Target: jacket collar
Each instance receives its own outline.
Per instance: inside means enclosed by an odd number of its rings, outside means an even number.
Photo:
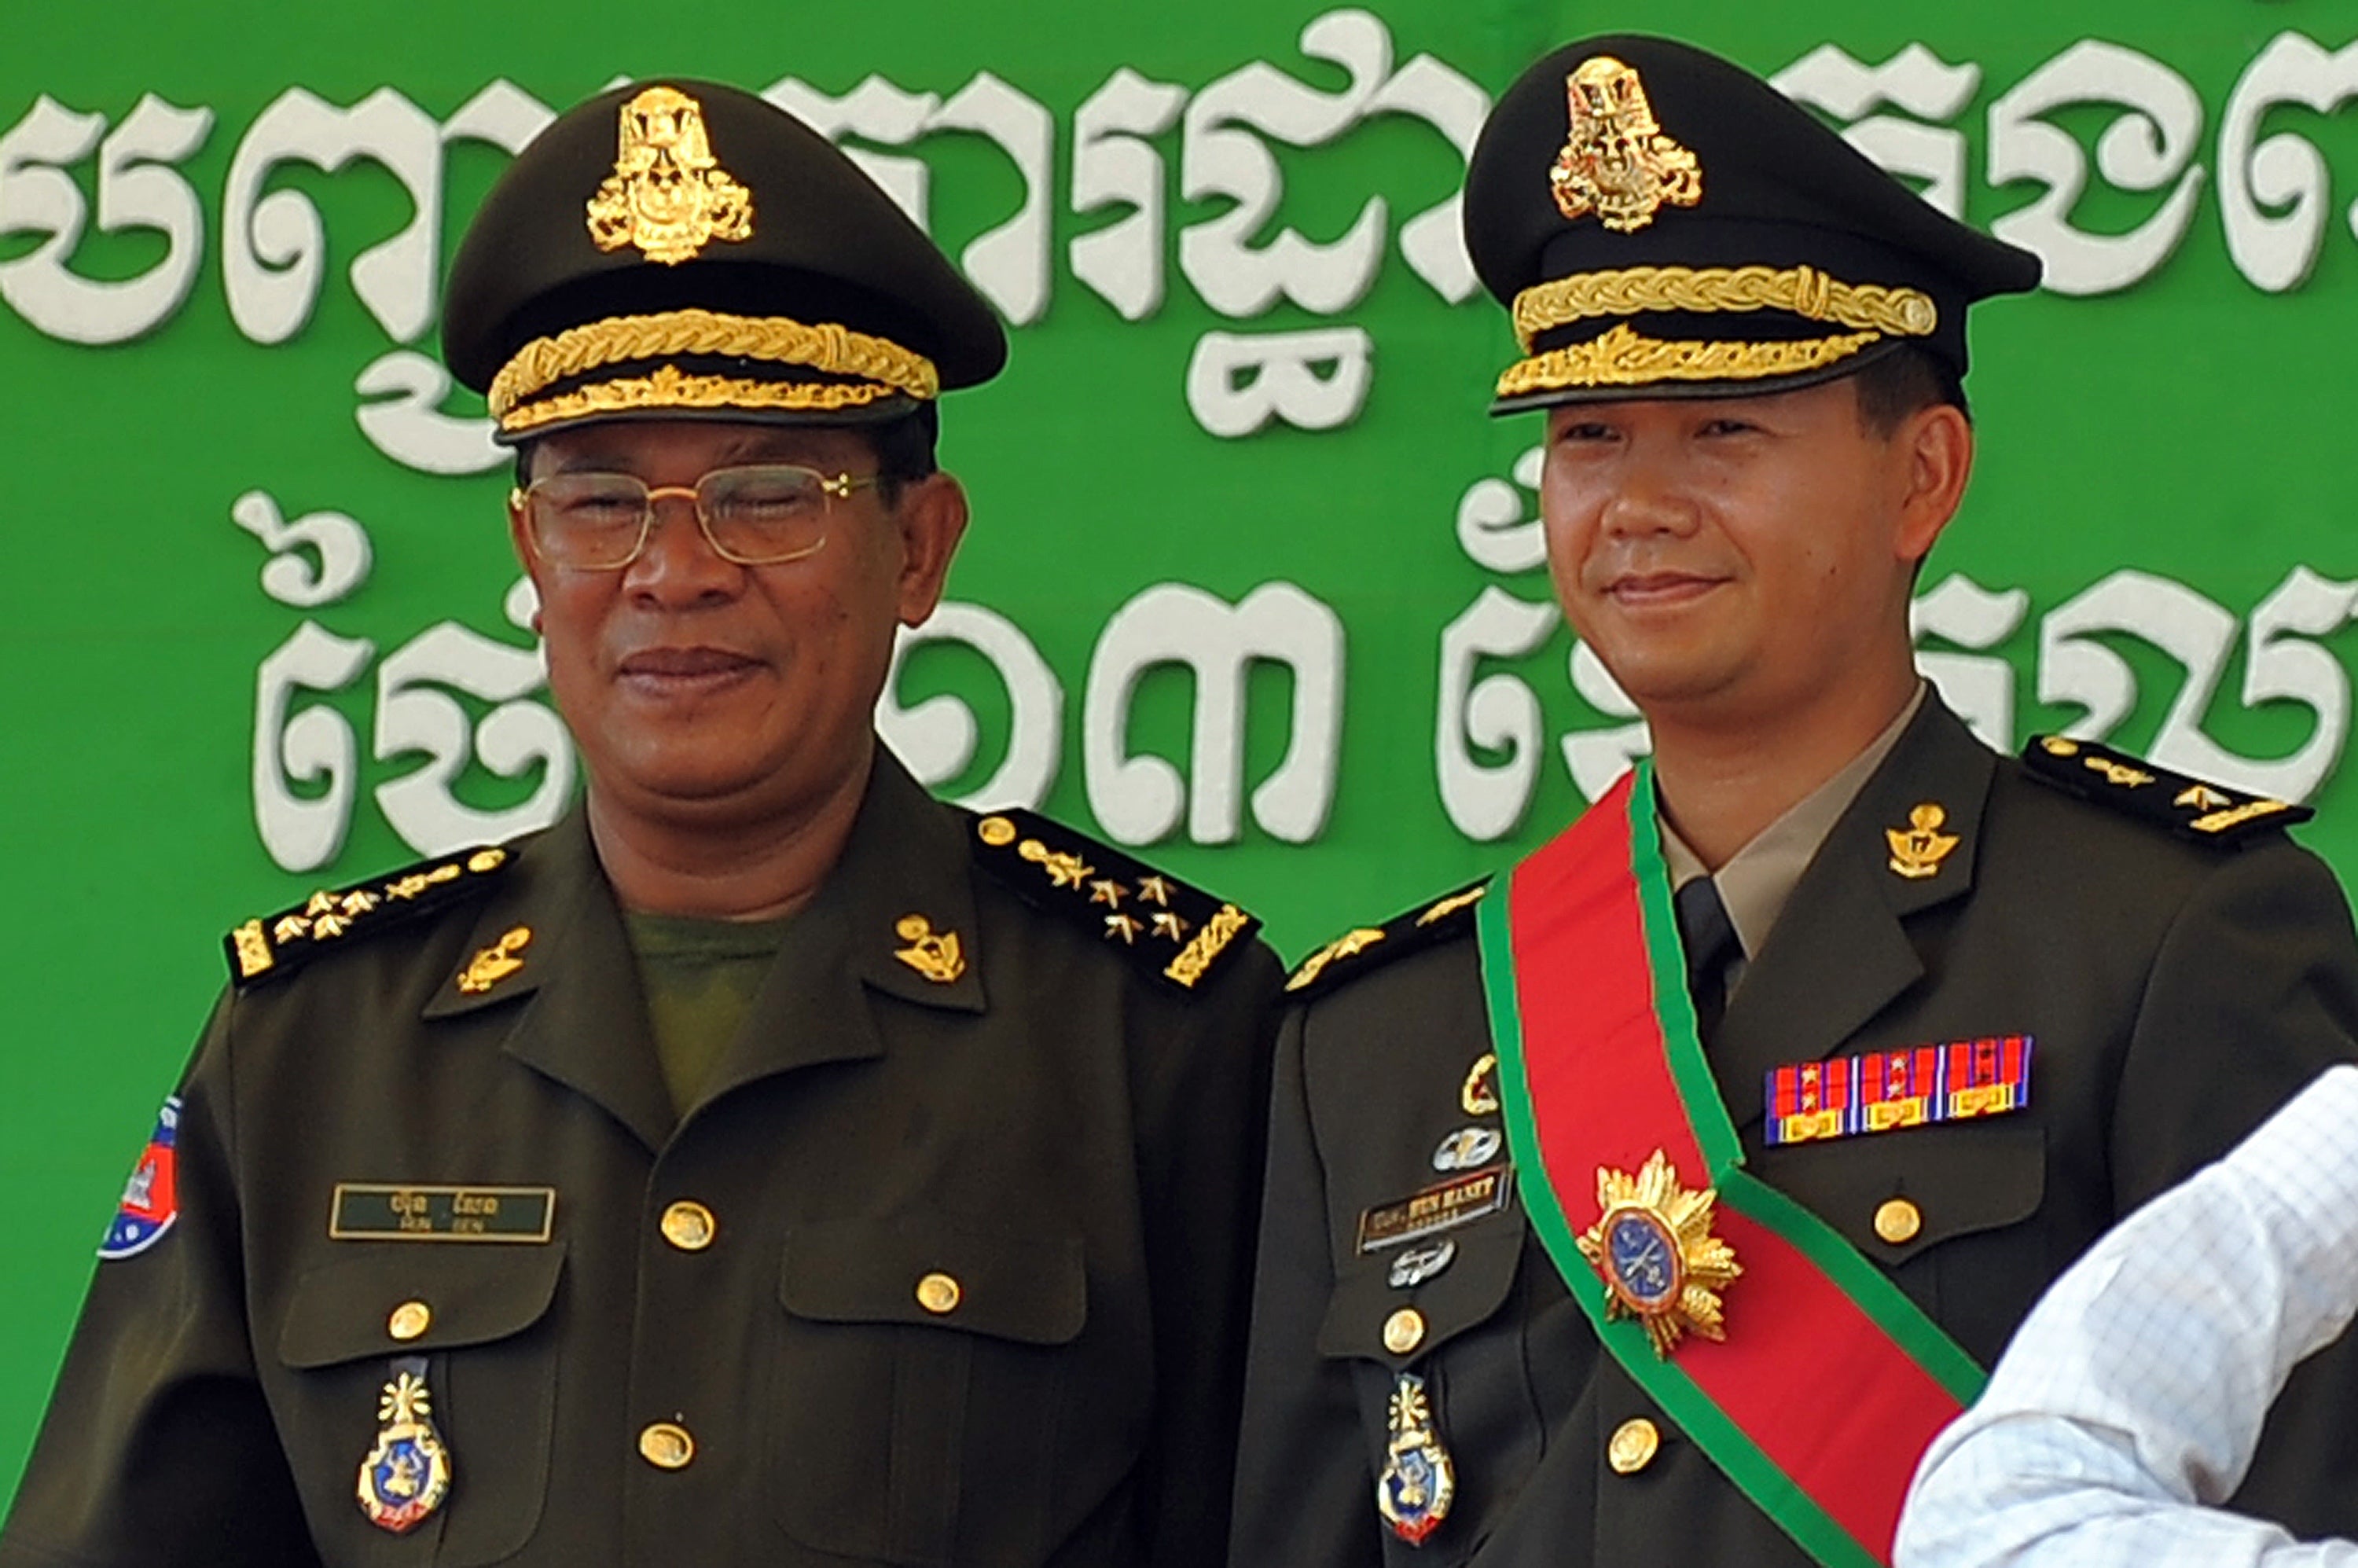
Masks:
[[[968,849],[955,812],[930,797],[880,743],[866,793],[841,856],[810,903],[789,923],[780,953],[702,1098],[707,1100],[762,1076],[820,1064],[881,1057],[886,1048],[865,992],[871,990],[927,1008],[981,1013],[987,1007]],[[633,954],[581,807],[578,806],[550,829],[517,847],[518,865],[479,915],[460,962],[423,1011],[428,1020],[465,1016],[497,1007],[514,1011],[504,1051],[595,1101],[654,1151],[665,1145],[677,1120],[661,1077]],[[461,989],[472,967],[481,975],[502,967],[481,962],[505,941],[519,966],[473,989]],[[930,945],[903,935],[922,919]]]
[[[1912,916],[1966,894],[1974,884],[1987,796],[1998,761],[1933,694],[1927,701],[1812,857],[1759,954],[1742,977],[1710,1049],[1714,1069],[1729,1113],[1739,1129],[1764,1113],[1766,1075],[1776,1065],[1823,1058],[1923,975],[1923,964],[1904,924]],[[1893,834],[1908,835],[1926,806],[1938,807],[1937,838],[1895,844]]]

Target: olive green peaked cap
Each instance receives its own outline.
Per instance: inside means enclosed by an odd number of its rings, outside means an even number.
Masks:
[[[752,92],[709,81],[668,80],[614,88],[563,114],[522,151],[490,193],[463,238],[450,273],[441,332],[447,363],[460,383],[485,395],[504,441],[594,419],[696,416],[784,422],[863,422],[907,414],[946,391],[984,383],[1004,365],[1007,338],[990,306],[880,187],[825,137]]]
[[[1851,373],[1909,341],[1964,372],[1966,307],[1987,296],[2036,287],[2039,260],[1944,215],[1757,76],[1704,50],[1671,39],[1627,35],[1597,38],[1559,49],[1528,70],[1497,103],[1471,157],[1463,211],[1466,245],[1484,285],[1511,313],[1523,356],[1499,378],[1493,412],[1623,397],[1742,395],[1798,387]]]

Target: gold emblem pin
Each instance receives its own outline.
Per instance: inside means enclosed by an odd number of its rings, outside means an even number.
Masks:
[[[720,168],[711,147],[698,101],[667,86],[653,86],[634,96],[620,109],[619,151],[613,170],[587,205],[588,231],[601,252],[634,244],[648,260],[668,265],[694,258],[712,241],[741,242],[752,237],[752,194]]]
[[[470,962],[456,982],[459,991],[471,995],[487,993],[498,981],[520,970],[525,965],[515,955],[530,943],[532,933],[528,927],[519,926],[505,933],[494,946],[480,951]]]
[[[1696,156],[1661,130],[1637,70],[1612,56],[1599,55],[1585,60],[1566,79],[1570,113],[1570,135],[1549,175],[1557,207],[1569,221],[1595,214],[1607,229],[1631,233],[1649,225],[1663,204],[1694,207],[1702,197],[1702,177]]]
[[[1461,1108],[1467,1115],[1481,1115],[1498,1111],[1500,1107],[1495,1079],[1498,1062],[1495,1053],[1484,1053],[1471,1066],[1461,1086]]]
[[[1935,877],[1946,857],[1958,846],[1959,837],[1939,831],[1946,821],[1945,808],[1935,803],[1922,803],[1910,809],[1909,827],[1886,829],[1890,851],[1888,869],[1902,878],[1913,881]]]
[[[452,1476],[450,1455],[433,1421],[424,1358],[406,1358],[395,1363],[395,1378],[385,1385],[380,1401],[380,1427],[374,1444],[360,1465],[356,1493],[361,1510],[377,1528],[395,1534],[406,1533],[433,1513],[448,1495]]]
[[[934,932],[926,916],[912,913],[896,923],[896,934],[911,946],[895,950],[895,957],[929,980],[941,985],[955,982],[965,972],[966,965],[956,932]]]
[[[1608,1288],[1607,1318],[1639,1317],[1659,1357],[1666,1358],[1687,1332],[1717,1341],[1725,1337],[1720,1289],[1743,1273],[1731,1247],[1710,1233],[1715,1189],[1684,1189],[1662,1150],[1656,1150],[1636,1176],[1604,1167],[1598,1171],[1599,1219],[1576,1242],[1582,1256],[1597,1271]]]
[[[2211,786],[2198,782],[2190,785],[2174,797],[2173,805],[2202,812],[2207,812],[2230,806],[2233,803],[2230,796]]]

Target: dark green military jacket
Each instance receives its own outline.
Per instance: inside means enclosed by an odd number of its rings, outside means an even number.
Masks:
[[[102,1264],[5,1539],[0,1564],[1201,1564],[1224,1541],[1278,973],[1249,932],[1210,953],[1190,988],[1164,977],[1201,926],[1109,925],[1100,881],[1134,910],[1142,891],[1106,850],[1033,819],[978,818],[932,801],[882,751],[841,862],[803,913],[702,1098],[675,1126],[621,920],[579,815],[517,848],[477,895],[372,933],[370,911],[296,973],[284,965],[222,1001],[179,1093],[177,1221],[137,1256]],[[447,1500],[406,1535],[377,1529],[355,1497],[396,1359],[419,1356],[452,1473]],[[1202,896],[1166,881],[1158,914]]]
[[[1709,1051],[1753,1173],[1802,1202],[1880,1267],[1975,1359],[1989,1366],[2044,1286],[2120,1215],[2225,1149],[2327,1064],[2358,1054],[2358,954],[2345,902],[2327,868],[2275,830],[2203,845],[2063,792],[1982,747],[1937,701],[1929,701],[1821,846],[1736,991]],[[1464,1108],[1466,1074],[1491,1045],[1469,907],[1335,958],[1281,1039],[1232,1562],[1238,1567],[1617,1568],[1646,1563],[1773,1565],[1808,1561],[1606,1354],[1515,1204],[1428,1238],[1452,1243],[1450,1262],[1418,1284],[1392,1282],[1402,1247],[1358,1249],[1360,1217],[1439,1183],[1433,1156],[1454,1130],[1501,1121]],[[1774,1148],[1764,1146],[1764,1083],[1771,1067],[1859,1052],[2016,1034],[2036,1038],[2030,1104],[2015,1114]],[[2311,1533],[2358,1534],[2358,1365],[2345,1346],[2297,1376],[2240,1502]],[[1453,1510],[1420,1547],[1394,1539],[1376,1510],[1390,1396],[1401,1371],[1421,1374],[1457,1481]],[[1942,805],[1957,843],[1930,878],[1894,875],[1889,834],[1925,802]],[[1408,1356],[1387,1351],[1384,1324],[1412,1304],[1426,1332]],[[1915,1232],[1887,1242],[1875,1217],[1894,1198],[1914,1206]],[[1607,1456],[1616,1432],[1649,1421],[1659,1446],[1625,1439],[1622,1474]],[[1819,1371],[1814,1398],[1845,1398],[1842,1367]],[[1743,1280],[1727,1287],[1728,1334],[1743,1334]]]

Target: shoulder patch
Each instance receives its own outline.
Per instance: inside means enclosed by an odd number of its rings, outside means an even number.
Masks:
[[[1135,964],[1177,989],[1191,991],[1225,958],[1243,950],[1260,922],[1234,905],[1033,812],[1013,808],[981,814],[973,823],[972,850],[978,862],[1028,903],[1091,932]]]
[[[2048,735],[2033,737],[2022,752],[2022,760],[2034,777],[2075,796],[2104,805],[2197,843],[2229,844],[2309,820],[2315,815],[2311,807],[2240,792],[2174,772],[2092,741]]]
[[[316,892],[304,903],[272,916],[249,919],[223,938],[234,985],[241,990],[293,970],[323,953],[389,929],[475,894],[511,865],[513,855],[505,849],[486,846],[428,860],[348,888]]]
[[[1296,998],[1305,998],[1340,980],[1367,973],[1381,964],[1464,934],[1473,924],[1476,907],[1492,884],[1487,878],[1405,913],[1379,927],[1355,928],[1311,953],[1288,978],[1285,989]]]

